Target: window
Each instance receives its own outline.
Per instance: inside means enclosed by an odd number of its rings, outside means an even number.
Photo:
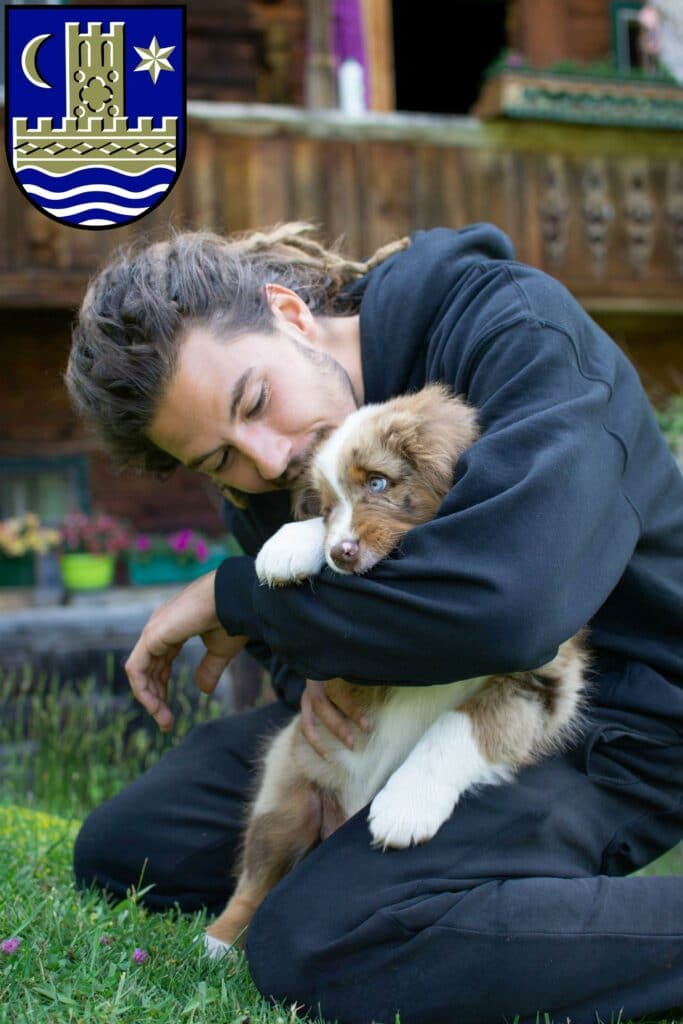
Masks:
[[[454,0],[445,6],[441,0],[423,0],[419,3],[409,0],[393,0],[392,13],[396,98],[396,110],[466,115],[479,96],[485,71],[506,45],[507,0]],[[447,11],[456,29],[449,29],[444,19]]]
[[[90,512],[90,501],[88,481],[88,466],[86,456],[64,456],[14,458],[6,457],[0,458],[0,519],[16,516],[31,511],[37,513],[45,525],[57,525],[68,511],[78,508],[85,512]]]
[[[637,0],[612,0],[612,45],[617,71],[621,73],[627,73],[634,69],[642,68],[644,63],[641,45],[641,26],[638,18],[643,4]]]

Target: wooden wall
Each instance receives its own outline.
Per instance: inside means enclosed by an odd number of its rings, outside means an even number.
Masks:
[[[356,121],[333,112],[306,112],[299,109],[195,102],[190,104],[188,155],[180,180],[160,207],[134,225],[112,231],[78,231],[48,220],[20,196],[4,164],[0,173],[0,307],[76,306],[89,274],[117,246],[141,235],[147,238],[173,228],[207,227],[227,233],[299,217],[317,221],[328,239],[343,235],[348,252],[365,256],[389,240],[417,228],[443,224],[457,227],[477,220],[492,220],[512,236],[519,258],[556,275],[591,308],[683,308],[683,161],[678,133],[585,127],[537,122],[480,123],[469,119],[402,114],[371,115]]]
[[[610,55],[611,39],[610,0],[508,0],[507,31],[509,46],[525,55],[532,67],[545,68],[557,61],[569,59],[588,63],[605,59]]]

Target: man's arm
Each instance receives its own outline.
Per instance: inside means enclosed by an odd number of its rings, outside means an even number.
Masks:
[[[289,519],[289,494],[269,495],[252,499],[248,508],[243,511],[225,500],[222,509],[223,521],[248,557],[233,557],[227,560],[221,568],[222,582],[221,590],[215,589],[215,602],[219,601],[221,593],[228,594],[232,613],[223,617],[222,621],[228,632],[240,633],[240,621],[242,630],[251,636],[246,649],[269,671],[272,687],[281,699],[296,711],[306,682],[301,674],[293,670],[282,658],[275,656],[260,634],[260,622],[254,615],[245,621],[243,611],[252,609],[253,561],[267,537]]]

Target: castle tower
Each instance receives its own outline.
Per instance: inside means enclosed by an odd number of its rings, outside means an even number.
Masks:
[[[110,22],[110,32],[103,32],[101,22],[89,22],[87,33],[80,32],[80,22],[67,22],[67,117],[76,117],[78,129],[88,129],[90,118],[101,119],[102,129],[113,128],[115,118],[123,116],[124,108],[124,22]]]

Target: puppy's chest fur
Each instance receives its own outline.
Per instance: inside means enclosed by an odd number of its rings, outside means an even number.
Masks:
[[[457,708],[481,690],[485,683],[483,678],[427,687],[356,686],[341,679],[333,679],[326,682],[325,691],[335,704],[338,697],[348,696],[370,721],[372,728],[369,735],[352,724],[354,735],[354,749],[349,749],[335,736],[321,726],[327,758],[322,760],[310,746],[303,735],[298,717],[294,723],[291,754],[294,763],[302,775],[337,802],[346,819],[368,804],[429,728],[445,711]]]

